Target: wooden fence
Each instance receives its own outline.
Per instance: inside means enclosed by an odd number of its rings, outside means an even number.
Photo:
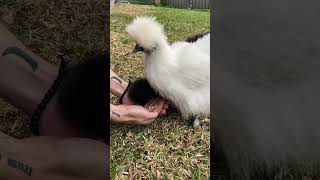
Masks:
[[[184,8],[201,9],[210,9],[210,1],[212,0],[161,0],[161,4],[162,4],[178,8]]]

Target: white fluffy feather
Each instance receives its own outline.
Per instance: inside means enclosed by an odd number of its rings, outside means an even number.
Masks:
[[[180,111],[184,119],[201,114],[210,114],[210,34],[207,35],[199,39],[193,43],[181,42],[176,42],[171,45],[168,44],[167,39],[162,26],[153,17],[138,17],[127,27],[127,31],[130,37],[139,45],[145,49],[152,50],[150,53],[145,53],[145,58],[144,62],[145,68],[145,75],[152,87],[162,96],[167,99],[172,101]]]

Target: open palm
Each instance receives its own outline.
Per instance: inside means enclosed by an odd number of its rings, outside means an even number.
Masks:
[[[122,107],[126,109],[128,118],[130,118],[130,121],[134,124],[151,124],[161,113],[165,113],[165,110],[168,106],[165,101],[164,99],[160,98],[154,98],[156,99],[152,99],[149,103],[147,103],[145,107],[137,105],[119,105],[119,107]],[[149,107],[151,106],[155,108],[151,111],[149,111]]]

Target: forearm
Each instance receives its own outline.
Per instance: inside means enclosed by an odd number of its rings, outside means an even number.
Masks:
[[[29,50],[11,33],[0,23],[0,98],[3,98],[7,100],[15,106],[22,109],[27,113],[31,114],[37,105],[41,100],[43,96],[47,90],[50,86],[58,72],[58,68],[41,59],[41,58],[33,53]],[[34,64],[30,64],[30,61],[34,62]]]
[[[93,179],[81,175],[81,171],[76,171],[76,175],[70,170],[58,164],[53,160],[54,154],[50,152],[45,152],[41,149],[36,150],[46,154],[46,159],[37,159],[38,156],[31,157],[27,157],[29,153],[19,153],[22,154],[26,154],[22,158],[14,154],[10,154],[0,153],[1,158],[0,161],[0,180],[7,180],[11,179],[18,180],[44,180],[42,179],[51,180],[57,180],[55,179],[64,180],[84,180]],[[92,174],[92,178],[99,179],[96,175]],[[85,172],[88,169],[84,169]],[[104,178],[100,178],[101,180]]]
[[[35,153],[32,153],[29,146],[24,146],[22,140],[18,140],[11,137],[4,135],[1,131],[0,146],[0,180],[7,179],[13,179],[17,180],[24,179],[33,179],[33,177],[37,176],[38,172],[38,168],[41,163],[39,164],[40,161],[35,158]]]
[[[120,97],[123,93],[127,87],[128,86],[127,82],[126,82],[123,80],[118,76],[110,69],[110,89],[111,93],[117,96],[118,97]]]
[[[66,139],[51,137],[36,137],[19,140],[17,140],[11,137],[7,139],[0,139],[0,180],[6,180],[10,179],[19,180],[44,180],[42,179],[51,180],[59,179],[64,180],[68,180],[103,179],[105,158],[104,156],[105,152],[105,147],[103,143],[90,140],[77,138],[71,139]],[[82,156],[89,152],[93,153],[93,155]]]
[[[117,75],[110,69],[110,79],[115,81],[122,85],[122,86],[126,87],[127,86],[127,82],[126,82]]]
[[[13,179],[17,180],[24,179],[33,179],[33,177],[37,176],[37,170],[33,168],[30,164],[30,161],[21,160],[13,155],[11,155],[3,153],[0,152],[1,159],[0,160],[0,178],[1,180],[6,179]]]
[[[127,87],[125,87],[117,82],[113,81],[115,80],[110,80],[110,92],[114,95],[118,97],[122,97],[121,96],[124,92],[126,88]]]
[[[130,123],[129,119],[126,112],[123,108],[119,108],[118,106],[110,104],[110,119],[111,123],[119,123],[126,124]]]

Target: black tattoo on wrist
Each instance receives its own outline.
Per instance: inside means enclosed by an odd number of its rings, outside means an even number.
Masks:
[[[115,79],[116,80],[121,84],[122,84],[122,82],[118,77],[114,76],[112,76],[111,79]]]
[[[38,67],[38,63],[29,55],[21,49],[17,47],[9,47],[7,48],[6,48],[2,54],[2,56],[7,56],[5,55],[13,54],[18,56],[23,59],[32,67],[33,71],[35,71]]]
[[[8,157],[7,165],[11,167],[21,171],[25,174],[29,176],[31,176],[32,172],[32,167],[27,164],[23,163],[13,159],[9,158]]]
[[[114,115],[120,118],[120,114],[112,111],[112,115]]]

